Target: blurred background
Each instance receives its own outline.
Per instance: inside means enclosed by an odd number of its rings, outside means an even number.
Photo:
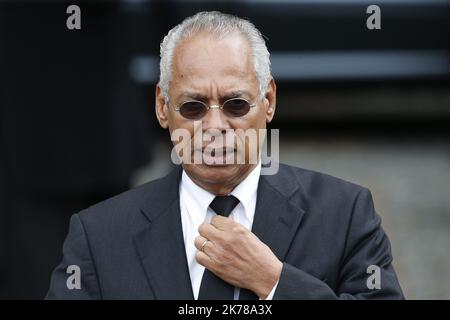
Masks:
[[[278,90],[277,113],[271,128],[280,128],[280,157],[283,162],[327,173],[367,187],[372,191],[376,206],[392,244],[394,264],[406,297],[410,299],[450,299],[450,83],[450,1],[438,0],[340,0],[154,1],[137,0],[107,1],[0,1],[0,299],[42,299],[47,291],[51,272],[61,259],[61,249],[71,215],[90,205],[165,174],[170,170],[170,141],[168,133],[158,127],[154,114],[154,88],[159,76],[159,44],[165,34],[185,17],[204,10],[218,10],[249,18],[266,37]],[[81,7],[81,30],[68,30],[66,8],[71,3]],[[381,30],[367,30],[367,6],[377,4],[381,9]]]

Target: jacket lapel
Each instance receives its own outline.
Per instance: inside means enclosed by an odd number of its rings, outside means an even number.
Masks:
[[[260,240],[270,247],[279,260],[284,261],[290,246],[295,236],[305,212],[302,206],[301,196],[299,194],[299,186],[293,177],[289,176],[285,176],[284,168],[281,166],[279,174],[271,176],[261,176],[258,187],[257,200],[252,231]],[[253,300],[258,298],[254,293],[246,289],[242,289],[240,295],[240,300]]]
[[[150,195],[142,209],[142,211],[149,221],[149,225],[142,231],[135,236],[134,241],[156,299],[174,299],[178,300],[189,299],[194,299],[193,295],[186,255],[181,220],[179,201],[179,181],[182,171],[181,167],[177,167],[173,172],[159,182],[157,193]]]
[[[305,212],[301,205],[300,197],[294,196],[298,193],[299,185],[292,185],[290,190],[288,180],[282,183],[277,176],[261,176],[258,188],[257,202],[252,230],[262,242],[269,246],[276,256],[282,261],[285,259],[287,252],[294,237]]]

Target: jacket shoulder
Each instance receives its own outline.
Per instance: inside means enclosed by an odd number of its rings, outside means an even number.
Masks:
[[[134,225],[138,228],[145,216],[141,212],[141,208],[151,206],[156,207],[160,206],[162,202],[169,201],[165,198],[169,197],[167,187],[169,177],[167,176],[162,178],[151,181],[95,204],[79,212],[78,214],[83,224],[92,228],[100,228],[104,225],[115,226]]]
[[[309,194],[320,191],[321,192],[332,192],[336,194],[347,193],[357,193],[366,188],[359,185],[334,176],[325,173],[284,164],[280,164],[279,172],[277,174],[277,178],[281,184],[286,184],[287,181],[290,181],[297,185],[299,185],[303,192]]]

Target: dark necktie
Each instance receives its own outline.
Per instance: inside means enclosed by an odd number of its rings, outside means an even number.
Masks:
[[[234,287],[221,279],[205,268],[200,287],[198,298],[200,300],[234,300]],[[216,214],[228,217],[231,212],[236,206],[240,202],[237,198],[233,196],[216,196],[214,200],[211,202],[210,207]]]

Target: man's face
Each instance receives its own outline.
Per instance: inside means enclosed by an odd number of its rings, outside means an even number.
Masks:
[[[225,101],[231,98],[239,97],[256,104],[247,114],[241,117],[229,117],[221,110],[217,108],[211,108],[201,120],[203,132],[213,129],[224,133],[230,129],[265,129],[267,123],[272,120],[275,107],[275,84],[272,78],[265,100],[260,99],[259,85],[253,65],[250,46],[244,37],[237,33],[218,39],[205,33],[199,33],[179,43],[174,53],[172,68],[172,77],[169,90],[170,101],[166,105],[158,85],[156,93],[156,111],[160,124],[165,128],[169,128],[170,133],[179,128],[186,129],[193,139],[194,133],[194,121],[185,118],[173,108],[189,100],[197,100],[202,101],[209,105],[221,105]],[[225,164],[223,160],[221,164],[208,164],[203,161],[199,164],[183,164],[183,168],[192,180],[204,187],[216,190],[215,186],[226,185],[236,185],[245,178],[255,165],[247,160],[245,164]],[[249,152],[248,142],[245,146],[245,153]],[[212,143],[205,140],[203,147]],[[199,151],[192,147],[192,153]]]

